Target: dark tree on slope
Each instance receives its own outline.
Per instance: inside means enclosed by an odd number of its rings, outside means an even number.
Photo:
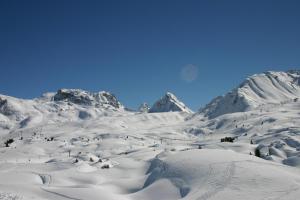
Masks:
[[[5,147],[9,147],[10,144],[14,142],[14,140],[13,139],[9,139],[4,143],[5,145]]]
[[[235,138],[231,137],[224,137],[226,138],[221,138],[221,142],[234,142]]]

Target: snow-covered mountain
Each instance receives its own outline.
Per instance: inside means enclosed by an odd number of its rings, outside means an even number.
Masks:
[[[256,74],[246,79],[242,84],[225,95],[217,97],[204,107],[200,112],[211,118],[213,118],[224,114],[237,112],[241,112],[253,109],[263,105],[271,104],[278,105],[286,102],[295,100],[300,97],[300,73],[296,70],[285,72],[277,72],[271,71],[260,74]]]
[[[12,128],[23,127],[30,125],[34,126],[45,121],[52,123],[67,121],[73,121],[99,117],[108,115],[112,115],[125,112],[124,106],[118,101],[116,97],[108,92],[103,91],[98,93],[93,93],[78,89],[61,89],[54,93],[45,93],[39,98],[30,100],[28,99],[20,99],[4,95],[0,95],[0,128],[6,129],[8,130]]]
[[[153,105],[154,113],[128,111],[114,96],[107,92],[93,93],[76,89],[62,89],[55,93],[46,93],[39,98],[27,100],[0,95],[0,200],[26,200],[35,199],[46,200],[67,199],[96,200],[100,199],[107,200],[151,200],[162,199],[167,200],[184,199],[188,200],[275,199],[293,200],[298,199],[300,192],[300,131],[299,70],[286,72],[269,72],[249,77],[244,83],[224,96],[217,98],[198,113],[193,113],[172,94],[168,93]],[[142,110],[148,110],[145,103]]]
[[[150,109],[148,104],[144,102],[144,103],[141,104],[138,109],[139,112],[147,113],[149,110]]]
[[[171,112],[178,111],[183,112],[192,113],[192,112],[183,102],[179,101],[175,95],[169,92],[166,93],[166,94],[153,104],[153,106],[149,109],[149,113],[164,112]]]
[[[52,99],[55,101],[66,101],[74,103],[80,105],[94,106],[98,107],[105,106],[107,105],[117,109],[124,108],[124,106],[118,101],[116,97],[108,92],[102,91],[97,93],[93,93],[86,91],[78,89],[59,89]]]

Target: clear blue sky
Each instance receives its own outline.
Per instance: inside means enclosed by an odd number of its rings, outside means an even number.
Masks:
[[[145,101],[151,104],[167,91],[173,92],[190,107],[195,110],[209,102],[215,96],[223,94],[239,84],[248,75],[269,70],[286,70],[292,68],[300,68],[300,1],[284,0],[240,0],[236,1],[210,0],[205,1],[175,0],[129,0],[83,1],[44,0],[30,1],[0,0],[0,93],[23,98],[37,97],[48,91],[55,91],[60,88],[81,88],[93,91],[107,90],[115,94],[124,105],[133,108]],[[198,68],[198,78],[188,82],[180,77],[181,69],[190,63]]]

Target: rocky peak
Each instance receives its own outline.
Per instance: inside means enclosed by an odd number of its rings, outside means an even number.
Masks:
[[[55,101],[66,101],[74,103],[74,104],[92,106],[98,106],[109,105],[115,108],[123,108],[122,104],[120,103],[114,95],[104,91],[96,93],[94,93],[78,89],[59,89],[52,99]]]
[[[167,92],[163,97],[154,103],[154,104],[149,110],[150,113],[159,112],[175,112],[173,111],[186,112],[190,113],[192,112],[185,104],[178,100],[176,96],[173,94],[169,92]]]
[[[148,104],[147,103],[143,103],[139,106],[138,111],[141,112],[145,113],[149,111],[149,109],[150,109]]]

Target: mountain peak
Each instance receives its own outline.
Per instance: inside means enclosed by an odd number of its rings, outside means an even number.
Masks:
[[[149,105],[148,104],[144,102],[144,103],[141,104],[138,109],[139,112],[146,113],[149,111]]]
[[[115,108],[123,108],[123,106],[117,99],[114,95],[108,92],[104,91],[98,92],[99,93],[94,93],[79,89],[59,89],[52,99],[55,101],[66,101],[71,102],[75,104],[91,106],[93,105],[96,106],[107,105],[111,106]]]
[[[256,108],[262,105],[269,104],[278,104],[295,99],[300,97],[300,77],[297,70],[293,70],[292,72],[280,72],[270,71],[263,73],[259,74],[255,74],[249,77],[241,84],[236,88],[229,92],[223,96],[218,97],[214,99],[202,109],[199,111],[211,118],[213,118],[224,114],[236,112],[241,112]]]
[[[179,101],[175,95],[170,92],[167,92],[164,96],[154,103],[154,105],[149,109],[149,113],[160,112],[172,112],[176,111],[183,112],[191,113],[192,112],[183,102]]]

